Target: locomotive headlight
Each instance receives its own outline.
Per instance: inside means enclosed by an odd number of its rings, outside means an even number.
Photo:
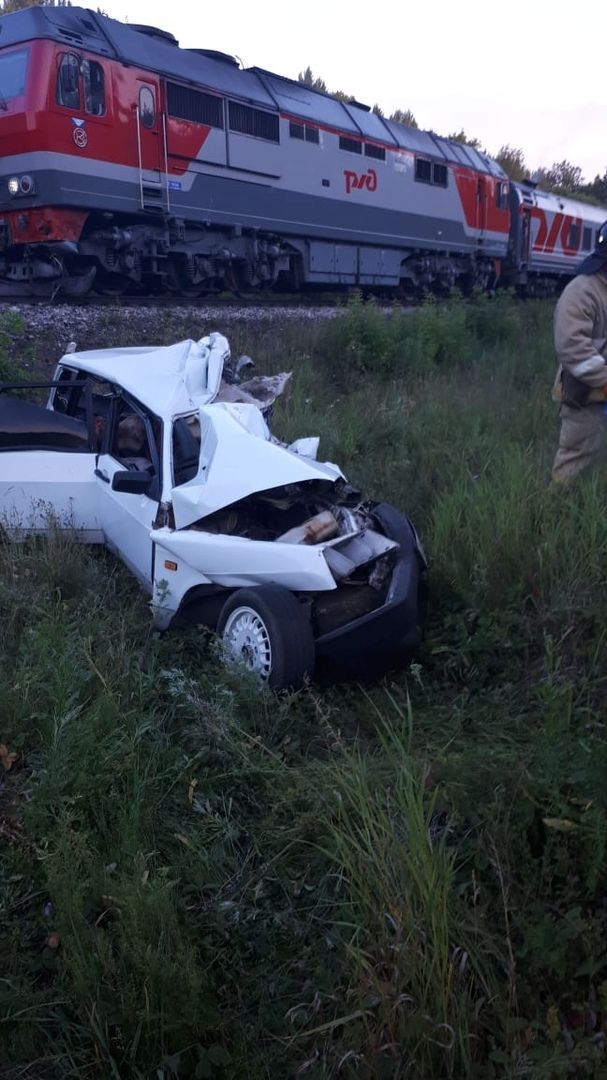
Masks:
[[[11,177],[8,181],[8,191],[10,195],[14,197],[20,195],[28,196],[35,193],[35,183],[33,178],[30,174],[25,174],[20,177]]]

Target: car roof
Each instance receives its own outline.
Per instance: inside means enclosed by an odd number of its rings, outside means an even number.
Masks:
[[[229,346],[226,338],[216,332],[197,342],[188,340],[167,346],[153,346],[99,350],[67,353],[59,363],[105,380],[121,388],[158,416],[167,418],[194,410],[213,400],[219,388],[224,363],[229,357]]]

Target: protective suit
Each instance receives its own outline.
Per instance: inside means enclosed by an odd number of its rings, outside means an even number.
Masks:
[[[554,337],[558,366],[554,397],[561,401],[559,446],[553,463],[552,478],[555,483],[567,483],[607,452],[607,271],[607,222],[599,230],[595,252],[584,261],[577,276],[567,285],[557,303],[554,324]]]

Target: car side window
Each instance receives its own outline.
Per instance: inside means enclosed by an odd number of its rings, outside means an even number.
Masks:
[[[155,472],[154,462],[155,458],[152,447],[148,428],[142,415],[121,397],[117,403],[109,445],[109,453],[126,468],[141,471]]]
[[[62,412],[84,421],[88,421],[88,403],[90,400],[94,437],[95,450],[100,451],[104,440],[104,435],[110,416],[112,402],[116,394],[115,388],[108,382],[90,377],[87,373],[72,369],[63,369],[59,375],[59,383],[53,399],[53,407],[55,411]]]
[[[77,378],[77,374],[76,370],[63,368],[59,373],[58,379],[59,385],[54,389],[52,399],[53,411],[61,413],[71,413],[71,403],[75,395],[75,389],[72,385]]]
[[[63,413],[83,421],[88,421],[88,403],[90,402],[93,423],[95,448],[99,451],[102,445],[104,432],[109,419],[112,401],[116,394],[115,388],[109,382],[91,377],[85,372],[70,368],[62,368],[58,375],[58,385],[54,392],[52,403],[55,412]]]

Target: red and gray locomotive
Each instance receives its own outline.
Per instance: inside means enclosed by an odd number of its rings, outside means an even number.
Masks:
[[[257,68],[242,69],[231,56],[204,49],[181,49],[171,34],[149,27],[125,25],[87,9],[72,7],[34,7],[0,18],[0,295],[162,292],[195,295],[228,289],[242,291],[269,286],[288,290],[353,286],[408,294],[509,284],[537,293],[562,285],[591,247],[605,211],[510,182],[498,164],[474,148],[381,118],[357,102],[344,103],[302,84]]]

